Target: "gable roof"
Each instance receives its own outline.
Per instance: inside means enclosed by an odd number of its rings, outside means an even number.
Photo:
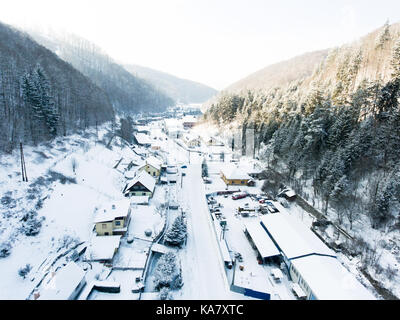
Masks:
[[[225,167],[225,165],[221,170],[222,174],[224,175],[226,179],[231,180],[248,180],[252,178],[248,175],[248,174],[237,167],[233,165],[229,165]]]
[[[156,183],[155,179],[151,176],[145,171],[141,171],[132,181],[127,184],[124,190],[125,190],[125,193],[127,193],[129,189],[139,182],[140,183],[147,189],[151,192],[154,192],[155,184]]]

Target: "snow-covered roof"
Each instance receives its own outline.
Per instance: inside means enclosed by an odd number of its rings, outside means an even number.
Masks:
[[[126,192],[137,183],[139,182],[140,183],[147,189],[151,192],[153,192],[155,187],[155,183],[156,183],[155,179],[151,176],[145,171],[144,170],[137,174],[136,176],[133,180],[128,183],[125,189],[125,193]]]
[[[296,194],[293,190],[289,190],[285,192],[285,195],[290,198],[296,195]]]
[[[131,197],[131,202],[132,204],[136,204],[147,205],[149,202],[149,196],[135,196]]]
[[[86,258],[90,261],[109,260],[113,258],[116,249],[119,248],[121,235],[115,235],[113,236],[97,236],[93,237],[88,247],[87,252]]]
[[[285,211],[266,215],[261,218],[261,223],[265,226],[272,237],[284,254],[289,259],[313,253],[334,256],[336,256],[334,252],[330,249],[307,227],[294,217],[290,215]]]
[[[293,265],[301,275],[316,297],[321,300],[375,300],[375,298],[345,267],[335,258],[324,256],[313,255],[292,260]]]
[[[134,135],[138,143],[142,145],[147,144],[151,144],[152,142],[148,135],[147,135],[143,133],[138,133]]]
[[[174,118],[164,119],[165,125],[168,129],[175,128],[175,129],[182,128],[181,126],[182,126],[181,122],[178,120]]]
[[[158,243],[154,243],[151,248],[152,251],[155,252],[163,254],[167,253],[169,250],[170,252],[169,248],[163,245]]]
[[[61,268],[44,288],[40,293],[39,300],[68,300],[74,292],[78,285],[81,283],[85,276],[85,272],[75,262],[71,261],[65,267]]]
[[[144,126],[139,125],[135,127],[137,128],[135,129],[139,132],[141,131],[145,132],[145,131],[149,132],[150,131],[150,127],[148,126]]]
[[[188,122],[192,123],[196,123],[198,121],[196,117],[188,115],[188,116],[183,117],[182,120],[183,123]]]
[[[270,238],[265,230],[261,225],[259,221],[249,221],[245,223],[245,227],[253,241],[256,247],[262,258],[266,258],[274,256],[281,254],[280,253],[273,242]]]
[[[225,262],[232,262],[232,259],[229,253],[229,251],[225,240],[223,239],[219,241],[219,244],[224,261]]]
[[[163,163],[164,162],[159,159],[153,156],[148,157],[145,161],[145,162],[153,167],[158,170],[162,169],[161,168],[161,166]]]
[[[95,212],[96,215],[94,221],[95,223],[112,221],[116,218],[121,217],[127,217],[129,213],[130,203],[131,202],[127,199],[124,199],[120,200],[108,203],[102,207],[98,208]]]
[[[130,180],[137,176],[140,171],[138,170],[140,169],[136,167],[124,172],[124,177],[129,180]]]
[[[228,165],[221,168],[221,172],[222,172],[226,179],[231,180],[248,180],[252,178],[245,172],[239,168],[234,165]]]

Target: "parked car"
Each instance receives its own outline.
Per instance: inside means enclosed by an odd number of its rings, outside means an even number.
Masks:
[[[232,199],[235,200],[246,198],[248,195],[247,193],[242,193],[240,194],[232,195]]]
[[[268,206],[268,210],[272,213],[279,212],[279,210],[271,203],[273,202],[267,201],[264,203]]]
[[[182,165],[181,168],[183,169],[187,168],[187,165]]]

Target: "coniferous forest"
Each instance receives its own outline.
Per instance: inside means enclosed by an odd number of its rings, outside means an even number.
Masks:
[[[208,109],[204,118],[223,127],[232,124],[244,132],[248,127],[255,130],[255,144],[259,150],[259,157],[284,176],[285,182],[293,187],[306,199],[312,201],[320,199],[324,214],[331,208],[335,213],[337,223],[350,230],[360,217],[367,218],[373,229],[399,228],[398,211],[400,207],[400,113],[399,105],[400,85],[400,41],[398,25],[386,26],[354,45],[332,49],[324,61],[317,65],[312,75],[291,82],[285,86],[267,88],[263,90],[245,90],[234,92],[224,92]]]

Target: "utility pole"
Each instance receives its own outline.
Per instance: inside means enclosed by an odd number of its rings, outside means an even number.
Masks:
[[[27,182],[28,182],[28,176],[27,178],[26,168],[25,164],[23,151],[22,142],[20,142],[20,148],[21,164],[22,180],[22,181]]]

